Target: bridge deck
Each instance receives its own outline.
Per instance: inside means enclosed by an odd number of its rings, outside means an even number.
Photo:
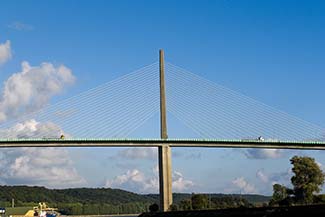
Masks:
[[[165,145],[172,147],[200,147],[223,148],[256,148],[279,149],[297,149],[320,150],[325,150],[325,141],[285,141],[269,140],[262,141],[256,140],[235,140],[191,139],[168,139],[164,140],[160,139],[0,139],[0,148],[17,147],[157,147]]]

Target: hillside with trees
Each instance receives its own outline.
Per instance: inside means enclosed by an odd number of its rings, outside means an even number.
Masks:
[[[142,195],[118,189],[104,188],[82,188],[60,189],[48,189],[44,187],[14,186],[0,186],[0,207],[10,207],[12,199],[15,199],[15,206],[20,207],[31,207],[35,206],[40,202],[45,202],[52,207],[57,207],[62,214],[78,215],[109,214],[139,213],[148,211],[150,205],[155,204],[159,204],[159,194],[152,194]],[[311,205],[309,204],[325,204],[325,195],[318,194],[321,190],[325,177],[323,172],[314,159],[309,157],[301,157],[296,156],[290,159],[292,166],[293,175],[291,181],[294,189],[278,184],[273,185],[273,198],[261,195],[217,194],[191,194],[177,193],[173,194],[173,204],[170,210],[194,210],[217,209],[222,209],[244,207],[264,206],[269,202],[269,206]]]
[[[30,206],[30,207],[35,206],[40,202],[47,202],[49,206],[58,208],[62,214],[72,214],[76,215],[85,214],[102,214],[125,213],[139,213],[147,210],[149,205],[156,202],[154,199],[145,195],[141,195],[130,192],[117,189],[103,188],[85,188],[63,189],[49,189],[42,187],[16,186],[0,186],[0,206],[5,207],[10,207],[13,198],[15,201],[15,206],[25,207]]]
[[[43,187],[15,186],[0,186],[0,207],[10,207],[12,199],[15,199],[15,206],[20,207],[31,207],[35,206],[40,202],[46,202],[49,206],[58,208],[62,214],[72,214],[76,215],[87,214],[104,214],[127,213],[138,213],[148,211],[149,206],[155,203],[159,204],[159,195],[155,194],[142,195],[118,189],[104,188],[82,188],[60,189],[48,189]],[[225,207],[236,207],[236,204],[244,204],[260,202],[268,202],[270,197],[259,195],[237,195],[215,194],[212,194],[203,196],[208,198],[208,203],[210,208]],[[173,194],[174,202],[173,207],[179,209],[184,209],[188,200],[191,200],[193,194],[184,194],[176,193]]]

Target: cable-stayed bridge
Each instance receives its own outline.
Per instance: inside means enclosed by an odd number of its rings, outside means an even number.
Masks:
[[[172,202],[171,175],[171,147],[213,147],[258,148],[309,149],[325,149],[325,129],[321,127],[276,109],[236,92],[198,76],[184,69],[164,61],[162,50],[159,61],[92,89],[56,103],[45,107],[38,111],[32,111],[19,117],[12,115],[12,119],[0,124],[0,147],[87,147],[108,146],[123,147],[127,146],[158,147],[159,151],[159,162],[161,209],[166,211]],[[190,139],[173,138],[167,134],[167,119],[171,115],[186,127],[192,134]],[[160,134],[152,138],[145,133],[151,129],[143,127],[157,115],[160,115]]]

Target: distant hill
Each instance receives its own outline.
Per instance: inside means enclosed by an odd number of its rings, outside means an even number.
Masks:
[[[40,202],[44,202],[53,207],[58,207],[62,214],[79,215],[102,214],[127,213],[138,213],[147,211],[150,204],[159,203],[159,194],[138,194],[118,189],[104,188],[82,188],[60,189],[48,189],[44,187],[16,186],[0,186],[0,207],[10,207],[12,198],[15,200],[15,205],[21,207],[32,207],[36,205]],[[209,198],[219,197],[231,197],[242,198],[253,204],[260,203],[265,203],[269,201],[271,197],[260,195],[253,195],[245,194],[241,195],[235,194],[209,194]],[[191,198],[191,194],[181,193],[173,193],[174,204],[178,204],[183,200]]]
[[[11,202],[12,198],[14,198],[18,206],[20,202],[21,203],[37,203],[43,201],[50,203],[100,203],[119,204],[132,202],[153,203],[156,201],[151,197],[130,192],[118,189],[104,188],[82,188],[60,189],[48,189],[44,187],[15,186],[0,186],[0,202]]]
[[[71,215],[115,214],[138,213],[148,211],[149,205],[157,202],[151,197],[117,189],[105,188],[83,188],[61,189],[48,189],[44,187],[14,186],[0,186],[0,207],[10,207],[13,198],[17,207],[32,207],[38,205],[39,202],[45,202],[52,207],[57,207],[62,214]]]

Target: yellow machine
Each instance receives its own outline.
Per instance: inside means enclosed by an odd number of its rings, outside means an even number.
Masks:
[[[33,210],[29,210],[24,216],[25,217],[55,217],[59,215],[60,214],[56,211],[59,209],[55,208],[49,208],[45,202],[40,202],[38,206],[33,207]]]

